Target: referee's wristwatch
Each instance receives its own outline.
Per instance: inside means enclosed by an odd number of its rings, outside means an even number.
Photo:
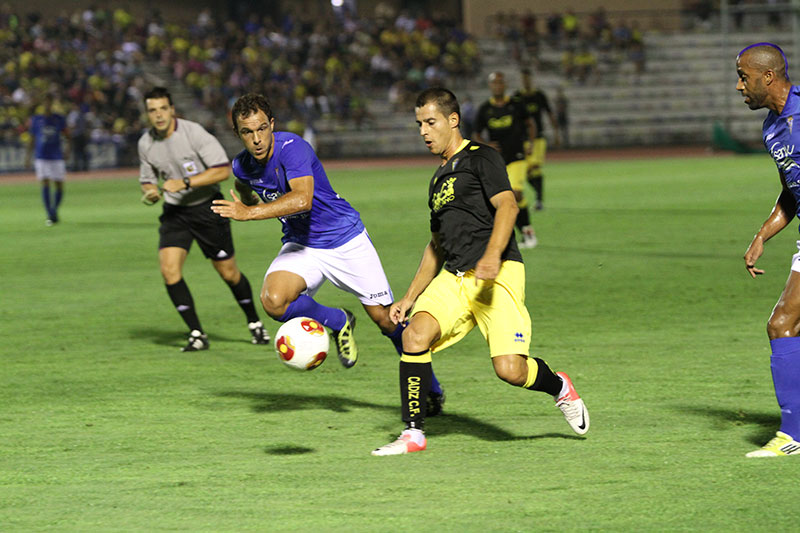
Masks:
[[[189,189],[191,186],[189,177],[185,177],[183,178],[183,182],[185,185],[185,189]]]

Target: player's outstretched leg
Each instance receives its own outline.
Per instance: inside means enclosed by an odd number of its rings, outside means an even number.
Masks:
[[[346,368],[351,368],[356,364],[358,356],[358,352],[354,336],[354,331],[356,319],[352,312],[346,309],[342,309],[346,316],[344,326],[338,330],[333,330],[334,337],[336,344],[338,358],[341,364]]]
[[[746,454],[747,458],[766,457],[773,457],[793,455],[800,455],[800,442],[795,441],[791,436],[785,433],[778,431],[775,437],[762,447]]]
[[[580,435],[585,434],[589,428],[589,414],[583,401],[576,391],[569,376],[563,372],[554,373],[545,361],[537,357],[527,357],[525,361],[527,368],[527,377],[522,387],[531,390],[544,392],[552,396],[556,405],[562,412],[566,420],[574,432]],[[500,357],[493,359],[498,376],[503,377],[498,370],[498,362],[502,362]]]
[[[558,395],[554,397],[557,406],[562,412],[566,420],[575,433],[581,435],[587,433],[590,423],[589,414],[583,401],[576,391],[569,376],[563,372],[556,373],[561,379],[563,384],[562,389]]]

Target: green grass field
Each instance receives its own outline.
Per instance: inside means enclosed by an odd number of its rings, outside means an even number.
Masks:
[[[368,453],[400,432],[396,355],[353,297],[325,286],[318,299],[356,311],[361,360],[353,370],[343,370],[334,356],[312,373],[292,372],[279,363],[271,347],[251,346],[243,317],[226,287],[195,247],[184,272],[211,342],[210,352],[181,354],[186,332],[163,287],[156,260],[158,208],[141,205],[136,179],[69,182],[60,225],[45,228],[37,185],[30,183],[0,186],[0,286],[0,531],[453,531],[767,531],[796,524],[800,511],[793,495],[800,459],[745,459],[743,454],[765,443],[779,427],[779,413],[772,389],[765,323],[786,279],[797,236],[796,222],[769,243],[760,264],[767,274],[752,281],[740,257],[778,196],[777,173],[769,157],[761,156],[547,164],[546,210],[533,216],[541,246],[524,252],[528,276],[527,298],[534,324],[534,353],[571,375],[591,412],[592,427],[586,438],[575,437],[548,396],[510,387],[496,378],[478,331],[433,360],[447,393],[446,415],[428,420],[428,451],[407,456],[376,458]],[[361,211],[397,296],[405,292],[428,236],[426,194],[435,159],[430,166],[329,172],[337,190]],[[278,222],[234,223],[238,262],[256,289],[280,242]],[[273,334],[278,324],[265,320]]]

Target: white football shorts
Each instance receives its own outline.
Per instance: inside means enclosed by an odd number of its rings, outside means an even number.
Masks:
[[[34,159],[34,168],[37,180],[42,180],[47,179],[57,181],[64,181],[65,177],[65,160],[62,159],[58,160]]]
[[[356,295],[363,305],[390,305],[393,301],[393,296],[379,257],[373,244],[366,230],[341,246],[333,249],[325,249],[309,247],[295,243],[287,243],[283,245],[277,257],[272,261],[265,276],[275,271],[287,271],[300,275],[308,285],[305,294],[313,297],[327,279],[337,288]]]

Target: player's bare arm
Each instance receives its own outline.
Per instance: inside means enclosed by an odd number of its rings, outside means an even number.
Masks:
[[[185,179],[175,179],[171,178],[164,181],[163,186],[163,190],[170,192],[178,192],[190,187],[195,187],[211,185],[226,180],[230,174],[230,164],[222,166],[214,167],[209,168],[203,172]]]
[[[744,256],[745,265],[747,270],[753,278],[764,273],[764,270],[755,267],[755,263],[763,253],[764,243],[774,236],[789,224],[794,217],[796,206],[793,194],[790,192],[785,183],[785,178],[781,172],[780,178],[782,186],[782,190],[770,214],[757,233],[751,242]]]
[[[490,201],[496,210],[492,233],[483,255],[477,263],[475,269],[475,279],[494,280],[499,273],[502,253],[510,239],[519,210],[513,191],[503,191],[493,196]]]
[[[286,216],[309,211],[312,207],[314,188],[314,181],[312,176],[303,176],[289,180],[291,191],[271,202],[252,205],[245,205],[231,188],[230,192],[234,201],[222,200],[213,200],[212,210],[221,216],[241,221],[252,220],[260,220]]]
[[[392,304],[389,311],[392,322],[396,324],[403,322],[406,318],[409,311],[413,306],[419,296],[439,272],[443,264],[444,260],[443,254],[439,246],[438,235],[434,233],[430,241],[424,250],[418,269],[404,296],[399,300]]]
[[[245,205],[254,205],[259,203],[260,199],[256,194],[247,184],[242,182],[243,181],[236,180],[235,184],[235,188],[238,193],[241,200]]]

